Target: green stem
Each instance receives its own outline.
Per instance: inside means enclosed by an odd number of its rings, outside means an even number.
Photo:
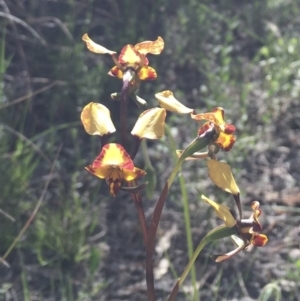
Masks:
[[[161,216],[161,214],[169,189],[174,181],[175,177],[179,171],[184,160],[181,156],[177,162],[174,168],[171,173],[171,174],[165,185],[158,201],[155,207],[151,221],[149,226],[147,246],[146,247],[146,278],[147,286],[153,283],[154,286],[153,263],[153,256],[155,243],[155,239],[159,221]],[[154,299],[149,299],[149,301],[155,301],[155,296]]]
[[[151,221],[148,236],[148,246],[151,250],[150,254],[153,254],[155,241],[156,234],[158,225],[163,207],[168,194],[170,188],[176,176],[179,171],[184,160],[183,156],[178,159],[178,160],[169,177],[166,183],[165,184],[161,194],[154,209],[153,215]]]
[[[155,239],[159,222],[164,204],[168,195],[169,190],[177,174],[180,170],[181,166],[185,159],[194,153],[204,148],[211,142],[215,132],[213,128],[212,130],[208,131],[200,137],[200,136],[193,140],[187,147],[183,152],[179,158],[168,179],[165,184],[160,196],[155,206],[154,210],[148,229],[148,238],[146,250],[146,282],[154,282],[153,267],[153,256],[155,244]]]
[[[190,221],[189,204],[187,193],[183,176],[181,175],[180,174],[179,180],[181,189],[183,206],[185,225],[186,236],[188,249],[188,255],[190,260],[191,260],[193,255],[194,249],[192,238],[191,223]],[[194,264],[191,268],[191,275],[192,283],[194,291],[194,296],[193,300],[196,301],[200,301],[199,294],[197,287],[197,283],[196,270]]]
[[[184,178],[180,173],[179,178],[180,188],[182,197],[183,209],[185,225],[185,229],[187,242],[188,254],[189,260],[191,260],[194,250],[193,242],[192,237],[190,213],[189,212],[189,204],[187,192],[185,184]],[[194,296],[193,300],[196,301],[200,301],[197,287],[197,283],[196,270],[194,266],[191,269],[191,275],[192,283],[194,291]],[[175,146],[175,142],[171,134],[168,126],[166,126],[166,130],[167,134],[169,137],[171,145],[171,150],[175,153],[176,151]],[[175,160],[177,158],[176,154],[175,156]],[[207,157],[207,155],[203,157]],[[208,153],[203,153],[206,154]]]
[[[185,159],[205,147],[210,143],[212,139],[215,134],[214,130],[210,130],[212,131],[208,131],[200,137],[198,137],[191,142],[186,148],[178,159],[175,166],[172,171],[163,189],[154,209],[153,215],[151,221],[149,228],[148,239],[148,245],[150,254],[153,255],[156,233],[162,210],[170,188]]]
[[[189,272],[194,265],[194,263],[197,258],[204,247],[205,245],[213,241],[236,234],[236,230],[235,227],[229,228],[225,226],[221,226],[214,229],[207,233],[207,234],[201,241],[192,256],[184,270],[181,276],[177,281],[174,286],[172,291],[167,301],[174,301],[180,287],[183,283],[189,273]]]

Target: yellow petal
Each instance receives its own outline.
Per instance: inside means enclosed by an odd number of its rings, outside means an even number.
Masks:
[[[233,227],[235,224],[236,226],[236,221],[229,209],[228,207],[221,204],[219,204],[209,199],[203,195],[200,197],[209,204],[215,209],[217,216],[225,222],[225,226],[228,227]]]
[[[132,45],[127,45],[122,48],[122,49],[118,60],[122,66],[127,67],[131,67],[135,69],[138,68],[141,62],[141,60],[139,54],[134,50]]]
[[[138,168],[134,168],[134,170],[133,171],[127,170],[123,170],[123,171],[122,175],[124,180],[129,181],[131,181],[146,174],[147,173],[143,170]]]
[[[241,192],[240,191],[231,172],[231,170],[230,166],[223,162],[222,162],[212,159],[207,161],[208,168],[209,172],[209,175],[212,181],[220,188],[232,194],[238,194]]]
[[[140,53],[145,55],[148,53],[154,54],[156,55],[160,54],[164,47],[164,43],[163,39],[159,36],[156,41],[146,41],[139,43],[134,46],[134,50],[138,51]]]
[[[91,102],[83,108],[81,115],[81,120],[87,133],[91,135],[98,135],[102,136],[111,133],[115,132],[116,130],[114,126],[110,117],[110,112],[108,108],[103,105],[99,103],[95,103]]]
[[[220,107],[216,107],[218,108],[214,108],[212,111],[215,115],[216,122],[221,126],[221,125],[225,124],[224,117],[224,109]]]
[[[194,112],[194,110],[185,106],[176,99],[171,91],[167,90],[159,93],[156,93],[155,96],[158,100],[161,107],[165,108],[167,110],[172,112],[181,113],[185,114]]]
[[[134,167],[134,164],[129,155],[121,145],[113,143],[105,145],[102,149],[98,157],[94,160],[93,164],[86,167],[87,170],[94,175],[102,179],[109,179],[109,181],[113,182],[125,180],[126,181],[131,181],[137,178],[146,174],[144,170]]]
[[[192,114],[191,117],[192,119],[197,120],[205,120],[213,122],[213,123],[219,127],[221,127],[221,130],[224,131],[224,127],[225,123],[224,118],[224,109],[220,107],[218,107],[214,109],[213,108],[212,112],[203,113],[197,114]]]
[[[119,169],[134,170],[134,164],[129,155],[123,147],[119,144],[114,143],[110,143],[105,145],[102,149],[100,153],[93,163],[93,168],[98,168],[102,166],[108,166],[119,167]]]
[[[112,178],[116,178],[115,173],[116,175],[116,172],[112,166],[105,166],[97,167],[97,168],[92,165],[90,165],[84,168],[89,171],[92,174],[99,178],[104,179],[108,178],[112,176],[114,177]]]
[[[143,112],[139,117],[132,131],[131,132],[132,135],[137,135],[140,139],[144,138],[149,139],[156,139],[161,138],[164,134],[165,119],[166,115],[166,110],[162,108],[154,108]]]
[[[109,50],[106,48],[94,42],[89,38],[88,34],[84,34],[82,38],[83,41],[87,43],[86,44],[87,47],[91,52],[103,54],[108,54],[112,55],[117,53],[114,51]]]
[[[154,68],[153,68],[149,66],[144,66],[138,73],[139,79],[142,80],[153,80],[157,78],[157,74]]]

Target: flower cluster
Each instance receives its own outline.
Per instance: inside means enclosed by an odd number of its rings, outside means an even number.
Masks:
[[[255,201],[251,204],[253,212],[249,219],[244,219],[239,189],[231,172],[230,166],[217,160],[216,155],[221,149],[227,152],[232,149],[236,140],[234,125],[226,123],[224,116],[224,109],[220,107],[215,108],[210,112],[196,113],[196,109],[187,107],[177,100],[172,92],[168,90],[154,94],[160,107],[151,108],[141,113],[130,133],[127,132],[127,98],[133,99],[139,107],[145,107],[148,102],[136,95],[141,81],[146,80],[153,80],[157,78],[157,73],[149,64],[149,60],[146,55],[151,54],[157,55],[161,53],[164,47],[164,40],[160,36],[154,41],[146,41],[134,45],[128,44],[122,48],[117,59],[116,52],[93,42],[86,33],[82,38],[90,52],[101,54],[107,54],[111,56],[115,65],[109,70],[108,75],[124,80],[121,92],[111,94],[112,100],[120,100],[120,142],[110,143],[116,130],[107,107],[102,104],[91,102],[84,107],[81,114],[81,120],[85,129],[88,134],[100,136],[102,146],[99,154],[93,162],[85,169],[95,176],[106,181],[108,185],[110,194],[115,197],[120,190],[131,193],[138,209],[141,224],[144,232],[144,241],[146,249],[147,289],[149,300],[154,300],[154,289],[148,279],[153,272],[152,258],[156,232],[162,209],[172,183],[182,164],[186,160],[207,159],[208,174],[212,181],[220,188],[232,195],[238,210],[238,218],[229,207],[217,203],[203,195],[200,197],[214,209],[218,217],[224,221],[224,225],[213,230],[207,234],[202,244],[230,236],[238,247],[231,252],[221,255],[212,255],[213,259],[218,262],[226,260],[251,245],[260,247],[265,245],[268,239],[266,235],[260,233],[263,228],[258,219],[262,213],[259,202]],[[183,150],[177,150],[178,160],[156,204],[151,222],[148,227],[141,206],[140,192],[144,189],[147,183],[138,184],[138,180],[147,173],[133,164],[135,156],[143,139],[159,139],[164,135],[165,123],[167,112],[182,114],[187,114],[199,124],[198,132],[194,140]],[[185,271],[183,277],[173,289],[177,289],[187,275]],[[129,148],[128,139],[132,142]],[[199,255],[195,253],[193,260]],[[173,291],[171,296],[177,295]],[[191,267],[191,262],[187,267]]]

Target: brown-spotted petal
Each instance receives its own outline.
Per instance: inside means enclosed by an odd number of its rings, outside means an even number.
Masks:
[[[220,107],[219,107],[212,109],[212,112],[203,113],[197,114],[192,114],[191,117],[192,119],[200,121],[201,120],[211,121],[212,122],[217,125],[225,124],[224,117],[224,109]]]
[[[162,107],[169,111],[179,113],[185,114],[194,112],[194,109],[189,108],[184,105],[175,98],[173,93],[171,91],[167,90],[160,92],[155,94],[156,99],[157,98],[160,105]]]
[[[137,136],[141,139],[145,138],[148,139],[157,139],[161,138],[164,134],[165,122],[166,114],[166,110],[162,108],[153,108],[143,112],[139,117],[132,131],[131,130],[131,134]]]
[[[103,105],[99,103],[97,103],[91,102],[83,108],[81,115],[81,120],[87,133],[91,135],[99,135],[101,136],[115,132],[116,130],[110,117],[110,112],[108,108]]]
[[[141,62],[141,59],[139,54],[134,50],[132,44],[131,46],[130,44],[123,47],[119,56],[119,59],[118,59],[121,65],[125,67],[131,67],[135,69],[139,67]]]
[[[140,169],[135,167],[134,164],[129,155],[121,145],[113,143],[105,145],[102,149],[99,155],[92,164],[86,167],[87,170],[94,175],[102,179],[105,179],[109,186],[111,195],[115,197],[120,188],[123,181],[131,181],[137,178],[146,174],[146,172]]]
[[[142,80],[155,80],[157,78],[157,74],[154,68],[153,68],[149,66],[146,66],[142,67],[140,71],[138,73],[139,79]]]
[[[164,43],[163,39],[159,36],[156,41],[146,41],[139,43],[134,46],[134,50],[138,51],[140,53],[145,55],[149,53],[157,55],[161,53],[164,47]]]
[[[231,168],[228,164],[212,159],[207,161],[208,170],[209,172],[209,176],[214,183],[220,188],[230,193],[235,195],[240,193],[240,191],[231,172]]]
[[[88,34],[84,34],[82,38],[82,39],[86,44],[87,48],[92,52],[102,54],[108,54],[112,55],[117,53],[114,51],[112,51],[96,43],[89,38]]]
[[[120,167],[120,168],[133,171],[135,167],[134,168],[134,164],[129,155],[123,147],[119,144],[114,143],[110,143],[105,145],[104,146],[100,153],[97,157],[92,164],[93,168],[98,168],[102,166],[107,166]]]
[[[144,170],[137,168],[134,167],[133,170],[129,170],[120,166],[110,165],[102,165],[98,167],[92,166],[94,165],[90,165],[85,168],[85,169],[89,171],[89,172],[97,177],[102,179],[106,179],[110,182],[117,182],[121,183],[123,180],[126,181],[131,181],[142,176],[146,174]]]
[[[135,167],[133,171],[124,169],[123,172],[123,179],[126,181],[131,181],[135,179],[145,175],[147,173],[143,170]]]

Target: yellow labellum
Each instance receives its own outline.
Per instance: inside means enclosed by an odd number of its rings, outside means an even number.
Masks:
[[[164,108],[169,111],[179,113],[185,114],[194,112],[194,109],[189,108],[184,105],[177,100],[174,96],[172,92],[168,90],[157,93],[156,92],[155,97],[158,99],[160,106]]]
[[[212,159],[207,161],[207,164],[209,172],[209,176],[214,183],[220,188],[230,193],[235,195],[240,193],[240,191],[231,172],[231,168],[228,164]]]
[[[102,136],[111,133],[115,132],[116,130],[110,117],[110,112],[108,108],[103,105],[99,103],[95,103],[91,102],[83,108],[81,115],[81,120],[87,133],[91,135],[98,135]]]

